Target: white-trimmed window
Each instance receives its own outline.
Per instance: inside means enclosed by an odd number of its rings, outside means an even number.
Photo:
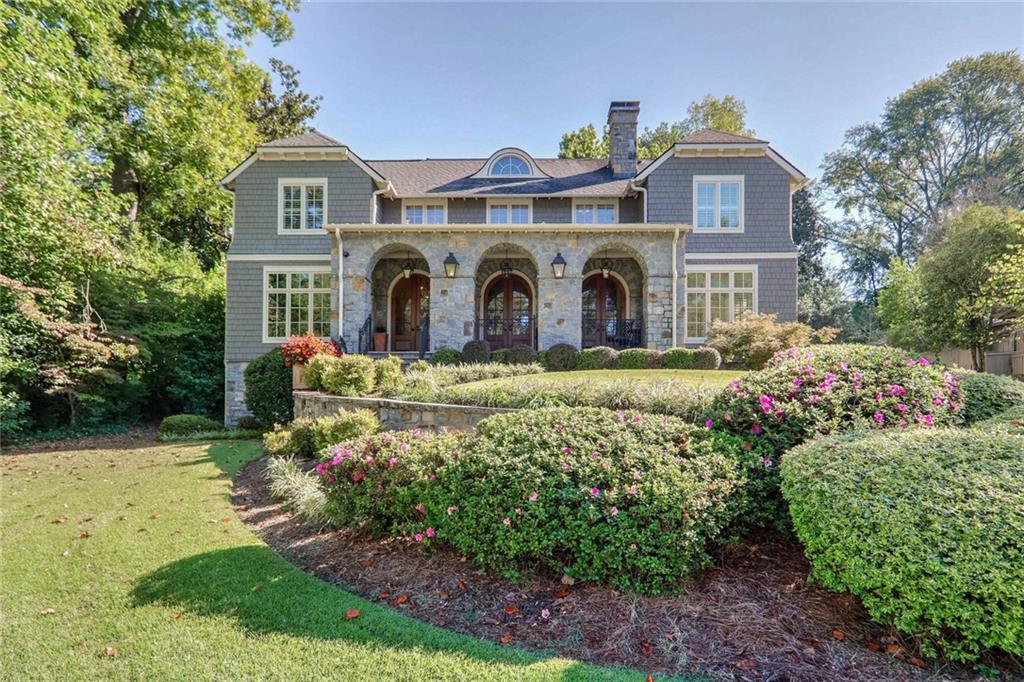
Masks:
[[[744,228],[744,176],[693,176],[693,224],[695,232],[742,232]]]
[[[731,269],[724,267],[714,267],[696,270],[689,265],[686,280],[686,337],[688,341],[702,341],[707,337],[712,322],[718,320],[735,321],[747,313],[757,312],[757,267],[748,267],[741,269]]]
[[[292,334],[304,334],[311,331],[318,337],[330,337],[331,313],[331,300],[330,271],[328,265],[298,269],[264,268],[264,316],[263,343],[285,342]]]
[[[492,176],[527,176],[532,175],[532,170],[530,164],[523,158],[515,154],[506,154],[498,158],[491,164],[489,174]]]
[[[573,222],[579,224],[613,224],[617,222],[618,216],[617,212],[618,204],[617,199],[573,199]]]
[[[528,224],[532,222],[532,200],[489,199],[487,205],[487,216],[489,224]]]
[[[278,197],[278,234],[310,233],[321,234],[324,226],[327,213],[327,181],[324,177],[316,179],[280,179]]]
[[[442,224],[446,223],[446,204],[445,200],[428,201],[410,200],[412,201],[403,201],[403,224]]]

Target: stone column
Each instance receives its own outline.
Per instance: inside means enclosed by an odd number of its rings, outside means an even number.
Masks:
[[[430,351],[446,346],[460,351],[465,343],[473,339],[475,318],[474,303],[474,294],[475,282],[473,276],[460,274],[454,278],[446,278],[442,270],[441,274],[431,274],[430,309]]]
[[[672,346],[671,334],[673,309],[672,310],[672,276],[668,275],[648,275],[646,281],[644,320],[646,331],[646,347],[663,350]]]
[[[343,328],[343,335],[349,352],[358,352],[359,332],[371,310],[371,284],[362,274],[350,271],[347,266],[343,276],[343,302],[341,314],[344,321]],[[372,328],[368,331],[372,333]]]
[[[537,308],[538,338],[538,350],[544,350],[557,343],[568,343],[577,348],[581,347],[582,337],[581,329],[582,319],[582,278],[578,276],[567,276],[563,279],[555,279],[552,274],[538,276]]]

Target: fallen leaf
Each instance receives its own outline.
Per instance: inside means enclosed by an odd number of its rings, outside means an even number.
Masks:
[[[881,651],[882,647],[878,642],[870,641],[866,643],[867,648],[873,651]]]
[[[62,515],[55,518],[52,522],[52,523],[57,524],[61,524],[67,522],[68,518],[68,517]]]
[[[554,592],[554,597],[557,599],[563,599],[567,597],[571,592],[566,588],[560,588]]]
[[[152,513],[149,518],[153,520],[159,518],[159,514],[155,513]]]
[[[382,591],[384,592],[379,593],[378,598],[384,600],[388,599],[390,596],[390,592],[386,591]]]
[[[565,585],[570,585],[568,586],[574,585],[575,579],[568,575],[563,575],[561,579],[561,583]]]
[[[902,647],[895,643],[891,643],[886,646],[886,653],[893,656],[898,657],[902,655],[903,651]]]
[[[92,535],[90,531],[86,530],[80,533],[80,539],[86,539],[90,537]]]
[[[832,637],[837,640],[842,641],[844,640],[846,635],[843,631],[837,629],[832,631]]]
[[[438,590],[438,597],[442,599],[446,599],[450,596],[448,592],[444,590],[440,590],[439,592]]]
[[[907,659],[907,662],[917,667],[922,668],[926,668],[926,664],[921,658],[912,657]]]
[[[182,613],[178,612],[172,614],[171,619],[176,621],[180,619],[182,617]]]
[[[466,585],[465,581],[459,579],[458,584],[459,589],[466,589]]]
[[[365,568],[370,568],[373,564],[373,560],[369,559],[362,561],[362,567]]]
[[[392,601],[392,605],[399,605],[404,603],[409,600],[409,596],[405,594],[402,594]]]
[[[501,636],[499,640],[501,644],[506,645],[512,642],[513,638],[510,634],[506,634]]]
[[[645,655],[651,655],[653,651],[653,645],[649,642],[641,642],[640,647],[642,651]]]
[[[77,647],[83,647],[85,643],[84,644],[84,640],[76,640],[75,645]]]
[[[514,605],[508,605],[504,607],[504,612],[509,615],[513,615],[518,612],[518,608]]]
[[[654,682],[654,678],[653,675],[649,674],[647,677],[645,682]]]
[[[746,659],[742,659],[738,661],[732,662],[734,666],[746,671],[752,670],[756,668],[756,662],[753,660],[748,658]]]
[[[353,608],[349,608],[346,612],[345,616],[346,620],[351,620],[357,618],[360,614],[360,610]]]
[[[407,608],[411,610],[414,610],[418,608],[418,604],[414,600],[410,600],[408,603]]]
[[[41,611],[40,610],[40,615],[51,615],[55,613],[55,609],[53,608],[46,608]]]
[[[107,646],[106,649],[106,655],[111,658],[116,657],[117,653],[117,651],[116,647],[111,646]]]

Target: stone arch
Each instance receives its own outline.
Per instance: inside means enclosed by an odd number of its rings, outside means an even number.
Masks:
[[[588,252],[583,260],[585,269],[587,262],[600,260],[607,253],[610,258],[631,258],[637,263],[644,278],[648,277],[648,266],[646,258],[636,249],[627,243],[620,241],[606,241],[598,244]]]
[[[429,276],[431,271],[429,263],[421,250],[406,243],[397,242],[387,244],[377,249],[368,262],[367,277],[369,283],[371,331],[382,327],[389,332],[388,346],[390,350],[393,340],[391,335],[392,319],[392,294],[396,281],[402,278],[404,266],[407,260],[411,262],[411,269],[413,273]]]
[[[405,242],[390,242],[377,249],[367,261],[366,268],[364,275],[368,280],[372,281],[374,271],[383,259],[396,259],[403,262],[408,258],[414,262],[421,261],[415,266],[430,273],[429,263],[424,253],[417,247]]]

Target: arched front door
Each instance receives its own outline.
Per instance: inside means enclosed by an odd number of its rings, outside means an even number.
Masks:
[[[430,283],[428,276],[414,272],[408,278],[402,277],[393,286],[391,296],[391,350],[396,351],[414,351],[419,349],[420,322],[428,319],[429,311]]]
[[[509,348],[516,345],[533,346],[533,335],[534,323],[532,314],[533,306],[531,290],[526,281],[518,275],[513,274],[495,278],[488,284],[484,293],[484,303],[483,338],[494,348]]]
[[[584,280],[582,287],[582,338],[584,347],[621,345],[620,332],[619,328],[625,315],[625,293],[618,279],[611,277],[605,277],[600,273],[595,273]]]

